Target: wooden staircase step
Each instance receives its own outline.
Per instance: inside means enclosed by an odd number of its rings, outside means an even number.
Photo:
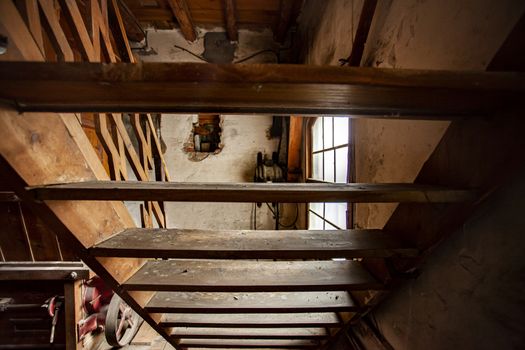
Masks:
[[[336,313],[330,312],[294,313],[258,313],[250,314],[240,313],[216,314],[204,312],[200,314],[188,313],[171,313],[162,315],[159,325],[163,327],[198,327],[241,328],[264,328],[317,327],[341,327],[341,321]]]
[[[374,278],[357,261],[276,261],[232,260],[183,260],[175,259],[149,261],[123,284],[124,290],[159,291],[191,291],[214,292],[262,292],[285,291],[330,291],[353,290],[384,289],[383,285]]]
[[[160,201],[203,202],[272,202],[295,203],[318,202],[418,202],[424,203],[451,202],[462,202],[474,200],[477,196],[474,190],[453,189],[415,184],[370,184],[266,183],[185,183],[163,182],[113,181],[86,182],[47,185],[28,188],[36,200],[101,200]]]
[[[223,348],[227,347],[232,348],[276,348],[295,348],[314,347],[319,346],[319,342],[317,340],[307,339],[210,339],[188,338],[183,338],[178,341],[178,345],[183,348],[191,348],[195,347],[206,348]]]
[[[396,256],[413,257],[418,255],[418,250],[403,245],[381,230],[337,230],[331,231],[283,230],[279,231],[229,230],[148,229],[135,228],[126,230],[96,245],[90,249],[91,254],[97,256],[161,258],[227,259],[314,259],[374,257],[389,257]]]
[[[145,307],[146,311],[153,313],[201,313],[205,312],[214,313],[255,313],[264,312],[268,313],[309,312],[360,311],[359,306],[353,301],[348,292],[285,292],[263,293],[231,293],[189,292],[157,292]]]
[[[197,327],[175,327],[171,329],[171,336],[181,338],[187,338],[204,339],[208,338],[223,339],[233,339],[237,338],[244,339],[287,339],[310,338],[321,338],[326,337],[329,335],[326,329],[321,327],[311,328],[219,328]]]

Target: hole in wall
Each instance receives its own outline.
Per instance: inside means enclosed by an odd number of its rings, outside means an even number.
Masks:
[[[197,121],[193,123],[190,135],[183,147],[183,151],[188,154],[188,159],[192,161],[201,161],[205,159],[210,155],[216,155],[220,153],[223,147],[222,140],[222,131],[223,117],[216,114],[199,114]]]

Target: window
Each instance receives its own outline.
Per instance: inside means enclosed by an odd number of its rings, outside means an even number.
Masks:
[[[317,181],[341,183],[346,183],[348,179],[349,132],[349,118],[341,117],[321,117],[316,119],[311,129],[311,165],[310,178]],[[309,229],[328,230],[343,229],[347,229],[347,203],[310,203],[308,210]]]

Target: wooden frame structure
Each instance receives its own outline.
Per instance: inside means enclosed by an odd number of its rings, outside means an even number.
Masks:
[[[280,249],[265,248],[279,243],[282,234],[269,233],[264,241],[254,242],[254,232],[246,232],[238,247],[229,240],[204,246],[201,239],[216,234],[243,236],[243,232],[184,232],[178,235],[164,229],[135,231],[134,239],[127,239],[135,225],[121,200],[231,201],[252,202],[262,200],[304,202],[318,200],[411,202],[413,206],[429,203],[473,203],[481,194],[469,188],[457,189],[410,184],[396,185],[354,185],[336,186],[329,184],[264,185],[244,184],[239,185],[108,182],[109,178],[75,116],[53,112],[147,113],[199,111],[249,113],[262,112],[315,114],[320,113],[341,114],[358,113],[376,117],[449,118],[490,117],[496,109],[509,110],[518,106],[525,92],[524,75],[517,73],[436,72],[327,67],[260,65],[245,66],[189,64],[63,63],[0,62],[0,98],[6,105],[0,112],[1,164],[15,193],[41,216],[68,245],[159,333],[178,349],[197,347],[321,347],[330,344],[326,340],[367,312],[389,285],[372,265],[359,262],[326,260],[342,253],[349,257],[384,260],[393,257],[413,257],[418,248],[391,241],[386,231],[374,236],[355,230],[335,243],[359,243],[366,249],[333,251],[329,239],[313,239],[318,232],[302,232],[316,242],[294,251],[294,232],[288,232],[291,242]],[[132,163],[145,168],[151,157],[133,154],[117,117],[115,127],[121,138],[114,146],[127,151]],[[35,36],[27,30],[21,32],[28,41],[25,59],[43,61]],[[194,240],[189,249],[158,249],[154,239],[163,233],[175,247],[185,239]],[[263,293],[266,302],[293,295],[293,301],[274,308],[257,305],[252,293]],[[22,21],[11,1],[0,4],[0,21]],[[243,262],[253,250],[267,258],[322,259],[318,261],[283,261]],[[321,303],[311,302],[313,296],[343,292],[342,305],[326,299]],[[95,38],[91,38],[95,54],[90,53],[90,45],[83,46],[87,58],[100,54]],[[188,307],[174,307],[171,298],[191,300]],[[104,41],[110,40],[99,20],[93,20]],[[64,42],[60,53],[65,61],[70,56]],[[241,306],[232,307],[231,298],[244,300]],[[222,298],[223,305],[212,312],[217,297]],[[208,328],[210,339],[202,339],[202,327]],[[272,328],[294,328],[284,335]],[[326,327],[326,332],[316,330],[305,335],[309,328]],[[215,192],[213,196],[203,197],[211,186]],[[193,327],[189,334],[175,327]],[[138,243],[148,248],[137,253]],[[238,336],[254,338],[243,342]],[[150,260],[154,257],[172,260]]]

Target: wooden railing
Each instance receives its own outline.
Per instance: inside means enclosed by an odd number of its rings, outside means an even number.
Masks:
[[[37,61],[64,62],[125,62],[136,63],[136,59],[130,47],[117,0],[90,0],[82,2],[74,0],[31,0],[19,1],[8,0],[0,2],[0,20],[8,33],[11,42],[16,46],[24,60]],[[138,181],[169,181],[170,177],[162,151],[159,127],[155,125],[156,116],[147,114],[136,114],[126,115],[114,113],[105,113],[95,114],[84,113],[75,115],[112,180],[131,180],[128,169],[132,170]],[[166,227],[163,203],[157,202],[145,202],[141,206],[142,227],[152,227],[157,226]]]

